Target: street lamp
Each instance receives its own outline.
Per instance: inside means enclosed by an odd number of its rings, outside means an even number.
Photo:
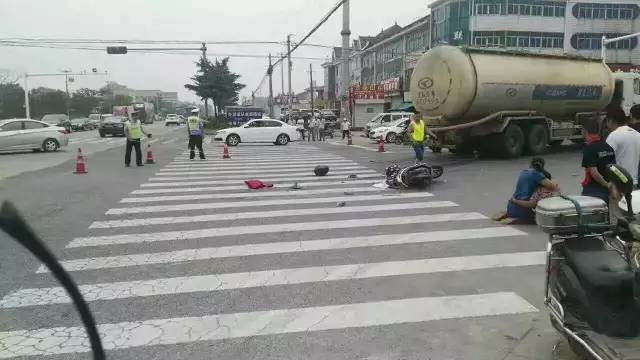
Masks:
[[[605,36],[603,35],[602,39],[601,54],[601,58],[605,63],[606,61],[606,45],[607,45],[611,43],[624,40],[629,39],[640,36],[640,32],[632,34],[631,34],[618,37],[609,39]]]

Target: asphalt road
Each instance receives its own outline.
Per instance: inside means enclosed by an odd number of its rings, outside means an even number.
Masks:
[[[445,176],[424,192],[401,192],[374,187],[387,164],[411,162],[411,152],[405,147],[387,146],[388,152],[376,153],[376,145],[359,139],[352,147],[335,138],[331,143],[299,143],[284,147],[243,145],[231,149],[231,159],[221,160],[222,147],[206,143],[208,161],[187,161],[182,132],[170,132],[154,145],[157,164],[138,168],[123,168],[121,147],[97,151],[91,155],[89,175],[72,175],[72,160],[5,179],[0,184],[0,198],[12,200],[78,282],[92,308],[111,359],[512,359],[573,359],[561,340],[550,327],[543,303],[545,236],[535,226],[505,226],[490,222],[489,216],[502,208],[512,191],[518,171],[527,166],[528,158],[508,161],[427,153],[427,161],[445,165]],[[78,316],[55,281],[40,264],[5,236],[0,234],[0,358],[88,359],[88,346]],[[580,174],[578,149],[569,147],[546,157],[548,168],[567,193],[578,191]],[[242,182],[253,177],[275,184],[275,189],[248,191]],[[317,163],[331,166],[329,177],[317,178],[310,172]],[[289,189],[296,180],[303,189]],[[346,180],[349,174],[357,174],[356,180]]]
[[[18,175],[25,172],[36,171],[42,169],[59,165],[72,159],[77,155],[77,149],[81,148],[84,155],[89,157],[93,154],[113,148],[124,146],[125,139],[121,137],[114,137],[108,136],[104,138],[100,137],[97,130],[74,132],[69,135],[69,146],[60,148],[57,152],[45,153],[36,153],[31,151],[11,152],[0,152],[0,180],[6,178]],[[161,142],[170,140],[174,138],[172,132],[184,133],[184,127],[165,127],[162,123],[158,122],[156,123],[143,126],[146,130],[154,135],[151,143]]]

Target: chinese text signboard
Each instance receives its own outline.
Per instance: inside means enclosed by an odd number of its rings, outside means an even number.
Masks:
[[[401,82],[400,78],[392,78],[382,81],[381,83],[374,85],[354,85],[350,87],[349,96],[351,100],[362,99],[384,99],[392,93],[401,90]]]

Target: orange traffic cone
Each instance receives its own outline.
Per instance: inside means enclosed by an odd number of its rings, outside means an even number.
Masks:
[[[78,152],[76,165],[76,169],[75,174],[86,174],[87,172],[86,165],[84,159],[84,157],[82,153],[81,148],[78,148]]]
[[[384,140],[382,135],[381,135],[378,142],[378,152],[385,152],[384,145]]]
[[[151,147],[151,145],[149,142],[147,149],[147,153],[146,164],[155,164]]]
[[[225,142],[223,150],[223,159],[227,159],[231,158],[230,155],[228,146]]]

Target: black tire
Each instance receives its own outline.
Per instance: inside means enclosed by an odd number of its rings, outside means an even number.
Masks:
[[[442,176],[443,174],[443,167],[434,165],[435,166],[431,166],[432,175],[432,179],[436,179]]]
[[[241,140],[240,137],[236,134],[231,134],[226,138],[226,142],[228,146],[238,146]]]
[[[276,139],[276,143],[278,143],[278,145],[283,145],[281,146],[287,145],[290,141],[289,136],[286,134],[279,134]]]
[[[106,136],[103,132],[99,132],[100,137],[103,138]]]
[[[549,145],[552,147],[556,147],[560,146],[563,142],[563,140],[553,140],[549,142]]]
[[[527,134],[526,133],[527,142],[526,146],[528,154],[533,155],[538,155],[544,153],[548,144],[548,139],[547,132],[544,126],[540,124],[534,124],[529,127]]]
[[[45,139],[42,145],[42,149],[46,152],[54,152],[58,150],[59,149],[59,145],[58,141],[52,138],[47,138],[49,139]]]
[[[521,127],[515,124],[511,124],[500,134],[499,134],[493,139],[496,147],[496,155],[507,158],[516,158],[522,155],[525,145],[525,136]]]
[[[387,143],[394,143],[397,136],[397,134],[393,132],[391,132],[386,135],[386,139],[385,139]]]
[[[434,153],[440,153],[442,152],[442,148],[441,147],[437,147],[433,146],[435,147],[430,147],[431,151]]]

